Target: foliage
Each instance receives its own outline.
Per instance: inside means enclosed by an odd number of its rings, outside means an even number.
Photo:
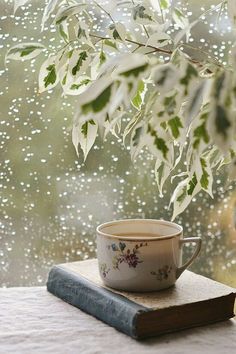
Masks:
[[[51,53],[40,43],[22,43],[9,49],[6,59],[24,60],[32,59],[44,51],[47,57],[39,72],[39,92],[41,93],[60,85],[65,95],[76,95],[78,106],[73,122],[72,139],[78,155],[81,146],[85,159],[96,139],[98,132],[104,139],[110,133],[122,136],[124,143],[129,136],[129,146],[133,160],[146,148],[156,159],[155,169],[156,181],[161,196],[164,184],[172,174],[172,181],[177,181],[170,201],[173,205],[173,219],[186,208],[192,199],[201,189],[212,195],[213,171],[225,164],[230,164],[230,178],[235,178],[235,135],[236,131],[234,114],[236,102],[236,52],[233,47],[227,66],[208,56],[201,62],[186,54],[184,48],[190,37],[192,28],[204,17],[205,13],[190,23],[187,15],[170,0],[162,0],[158,1],[144,0],[111,1],[103,5],[99,2],[86,0],[69,0],[63,1],[49,0],[45,6],[42,22],[42,31],[46,30],[48,23],[52,21],[64,43],[55,53]],[[209,11],[221,12],[223,7],[227,8],[234,29],[236,14],[236,3],[232,0],[227,0],[220,3]],[[130,21],[128,25],[116,19],[118,10],[122,12],[125,7],[130,13]],[[91,10],[106,19],[105,25],[101,29],[96,23],[96,16],[91,16]],[[28,1],[15,0],[15,11]],[[185,161],[185,170],[177,174],[180,161]]]

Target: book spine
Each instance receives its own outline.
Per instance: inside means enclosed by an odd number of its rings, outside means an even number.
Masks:
[[[83,277],[63,269],[58,266],[54,266],[50,271],[47,283],[47,290],[51,293],[72,305],[90,314],[122,332],[134,338],[138,338],[137,328],[136,327],[139,314],[150,311],[145,307],[137,304],[120,295],[106,289],[98,286]]]

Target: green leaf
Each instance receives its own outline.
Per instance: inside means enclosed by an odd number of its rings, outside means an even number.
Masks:
[[[89,79],[85,79],[83,80],[78,84],[72,84],[70,88],[72,90],[77,90],[82,86],[86,85],[92,81]]]
[[[209,185],[209,175],[206,169],[207,165],[205,160],[202,157],[200,160],[202,168],[202,172],[203,172],[202,176],[200,180],[201,187],[207,190]]]
[[[135,108],[140,109],[143,102],[143,96],[144,96],[143,94],[145,90],[145,85],[143,81],[141,81],[143,80],[139,81],[138,87],[136,93],[136,94],[132,100],[132,104],[133,104]]]
[[[225,108],[219,105],[217,105],[216,108],[216,112],[215,121],[216,129],[217,133],[223,136],[224,140],[226,140],[228,135],[227,130],[231,127],[231,123],[229,119]]]
[[[79,54],[79,58],[76,64],[72,69],[72,75],[74,75],[75,76],[77,72],[79,72],[80,69],[83,63],[83,61],[85,61],[88,57],[87,53],[88,52],[84,51]]]
[[[101,66],[106,60],[106,56],[104,52],[105,51],[101,51],[99,57],[99,65]]]
[[[198,77],[198,73],[196,69],[192,66],[194,65],[188,64],[185,75],[182,79],[181,77],[180,84],[181,84],[185,86],[186,87],[185,90],[185,95],[189,94],[188,93],[188,86],[190,82],[194,77]]]
[[[59,33],[65,42],[68,42],[68,34],[66,33],[62,24],[60,24],[59,27]]]
[[[115,26],[115,24],[111,24],[109,27],[110,30],[112,30],[112,35],[115,40],[117,39],[121,40],[121,38]]]
[[[83,114],[87,114],[92,111],[92,112],[97,113],[101,111],[108,103],[110,99],[111,93],[112,85],[110,85],[95,99],[92,101],[83,105],[82,105],[81,109]]]
[[[200,116],[200,121],[203,121],[202,124],[195,128],[193,132],[193,147],[194,149],[198,149],[199,146],[201,141],[202,141],[206,144],[208,144],[210,140],[206,127],[206,120],[208,117],[208,113],[205,113]]]
[[[51,84],[54,84],[56,81],[57,76],[56,73],[55,64],[53,64],[49,65],[46,69],[48,72],[48,73],[46,77],[45,77],[43,81],[44,81],[44,84],[45,88]]]
[[[45,47],[43,45],[35,43],[36,44],[26,43],[22,43],[20,44],[9,49],[9,50],[6,55],[6,59],[11,59],[15,60],[24,59],[31,59],[35,57],[43,51]]]
[[[196,173],[194,173],[192,178],[189,182],[187,190],[187,194],[189,195],[193,195],[194,190],[197,184],[197,180]]]
[[[176,102],[176,100],[175,100],[177,93],[173,94],[175,95],[165,97],[163,102],[165,107],[165,110],[170,116],[174,114],[175,113],[176,105],[177,107]]]
[[[122,76],[129,77],[131,76],[138,77],[138,75],[142,72],[143,72],[147,69],[148,65],[149,64],[144,64],[144,65],[134,68],[120,74]]]
[[[133,16],[134,20],[142,19],[146,20],[153,21],[153,20],[152,16],[148,13],[145,7],[146,6],[140,5],[138,5],[133,8]]]
[[[169,5],[169,2],[166,0],[160,0],[160,7],[164,10],[168,9]]]
[[[183,202],[185,199],[187,195],[187,186],[184,186],[182,193],[182,194],[179,195],[177,199],[177,202],[181,203],[179,204],[183,203]]]
[[[118,49],[116,45],[117,44],[113,42],[108,39],[105,39],[103,42],[103,44],[107,46],[117,50]]]
[[[167,154],[169,150],[169,148],[167,146],[165,141],[157,135],[156,131],[152,128],[150,124],[148,124],[148,134],[149,132],[151,136],[154,137],[154,144],[156,148],[162,152],[164,158],[167,159]]]
[[[81,130],[81,131],[85,138],[87,137],[88,132],[88,128],[89,124],[94,125],[95,125],[97,124],[93,121],[95,120],[90,120],[86,122],[82,125]]]
[[[144,127],[137,127],[135,130],[134,134],[132,138],[134,148],[136,146],[138,146],[140,139],[143,128]]]
[[[168,119],[168,124],[171,130],[173,136],[176,140],[180,135],[180,129],[184,127],[183,126],[179,117],[177,116],[173,118],[169,120]]]

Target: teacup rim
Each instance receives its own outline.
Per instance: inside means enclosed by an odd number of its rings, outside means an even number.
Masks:
[[[183,233],[183,227],[180,225],[171,221],[168,221],[160,219],[144,219],[136,218],[138,219],[131,218],[133,219],[120,219],[107,222],[101,224],[97,226],[96,231],[99,236],[105,236],[105,237],[119,240],[136,241],[136,240],[153,241],[162,240],[172,238],[179,236]],[[150,222],[162,224],[171,226],[175,226],[178,230],[174,233],[167,235],[152,237],[137,237],[137,238],[130,236],[114,235],[106,233],[100,230],[102,228],[107,226],[114,225],[122,223],[137,222]]]

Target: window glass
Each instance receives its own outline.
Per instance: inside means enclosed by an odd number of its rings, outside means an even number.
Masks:
[[[40,58],[27,62],[10,61],[5,66],[4,59],[7,49],[20,42],[42,41],[52,49],[59,45],[60,41],[52,25],[46,31],[40,34],[40,21],[43,10],[43,1],[33,1],[17,11],[14,17],[12,3],[8,1],[0,1],[0,43],[1,53],[0,78],[1,151],[0,260],[0,286],[12,286],[41,285],[45,283],[49,268],[56,263],[88,259],[96,256],[95,229],[98,224],[109,220],[125,218],[158,218],[170,219],[172,211],[167,209],[170,197],[171,183],[166,185],[163,198],[159,197],[153,171],[154,162],[151,156],[144,152],[133,165],[127,148],[123,147],[121,137],[109,137],[104,144],[98,139],[84,164],[82,157],[78,158],[72,145],[70,128],[76,99],[72,97],[63,97],[60,88],[41,94],[37,93],[37,72],[44,59]],[[226,185],[226,174],[224,170],[217,173],[214,186],[214,200],[204,193],[198,195],[183,214],[177,218],[175,222],[183,224],[185,236],[201,236],[203,240],[203,249],[197,261],[191,266],[192,270],[232,285],[236,286],[236,234],[234,222],[234,207],[236,197],[234,185]],[[205,20],[194,28],[187,52],[195,53],[191,46],[201,46],[201,52],[196,52],[195,57],[203,58],[206,52],[224,62],[228,51],[232,44],[228,20],[223,11],[219,19],[216,13],[207,12]],[[196,18],[200,12],[218,2],[209,0],[201,3],[192,0],[185,5],[190,17]],[[192,247],[186,247],[186,257],[190,256]],[[98,19],[103,27],[104,19]]]

